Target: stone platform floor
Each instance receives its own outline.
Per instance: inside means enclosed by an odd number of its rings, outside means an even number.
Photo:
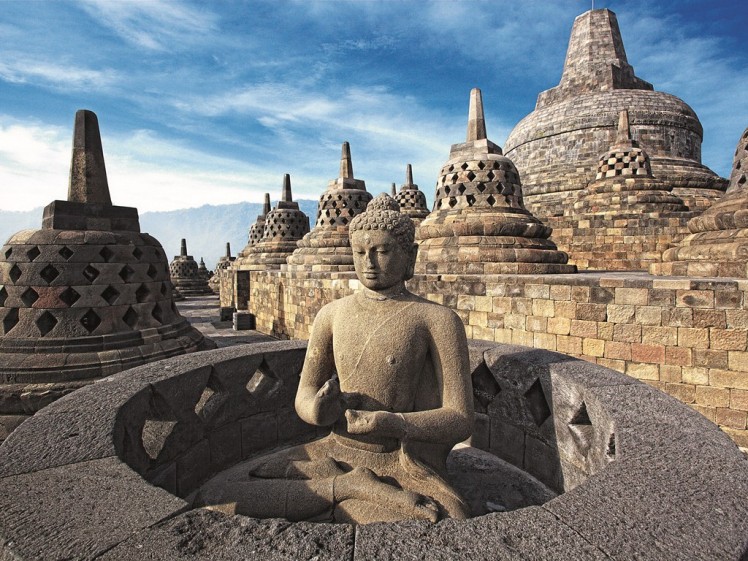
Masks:
[[[211,339],[221,348],[250,343],[273,341],[278,339],[254,330],[234,331],[232,321],[220,321],[219,299],[218,295],[207,295],[190,297],[182,301],[175,302],[180,314],[205,336]]]

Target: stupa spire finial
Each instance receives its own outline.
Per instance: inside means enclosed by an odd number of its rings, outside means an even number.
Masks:
[[[226,244],[226,257],[229,258],[231,257],[231,253],[230,244],[228,241]]]
[[[292,194],[291,187],[290,174],[284,174],[283,181],[281,201],[286,202],[292,202]]]
[[[468,119],[467,138],[466,142],[469,142],[486,139],[487,138],[481,90],[477,88],[472,88],[470,95],[469,115]]]
[[[184,239],[181,239],[181,243],[180,256],[185,257],[188,255],[187,252],[187,248],[186,239],[182,238]]]
[[[265,193],[264,196],[264,203],[263,207],[262,216],[264,217],[270,212],[271,208],[270,201],[270,197],[269,193]]]
[[[82,203],[95,203],[112,205],[108,184],[102,145],[97,116],[90,110],[80,110],[76,112],[74,128],[72,155],[69,180],[68,201]]]
[[[407,164],[406,171],[406,175],[405,184],[408,185],[413,185],[413,181],[412,166],[411,164]]]
[[[349,142],[345,141],[342,146],[342,150],[340,166],[340,172],[339,177],[353,179],[354,177],[351,155]]]
[[[620,111],[619,116],[616,143],[625,143],[631,141],[631,134],[630,127],[628,109],[624,109]]]
[[[395,197],[397,193],[396,184],[394,181],[392,184],[391,182],[391,196],[394,197]]]

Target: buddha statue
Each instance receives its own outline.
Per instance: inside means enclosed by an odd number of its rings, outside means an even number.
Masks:
[[[453,446],[471,435],[473,420],[472,393],[466,336],[460,318],[451,310],[408,292],[404,282],[413,276],[417,249],[412,218],[400,213],[397,201],[383,193],[349,224],[355,270],[362,287],[356,293],[323,306],[314,322],[295,402],[296,411],[305,422],[330,429],[329,435],[313,442],[280,450],[241,464],[205,483],[197,495],[194,505],[261,518],[282,517],[292,521],[300,520],[363,523],[416,519],[435,521],[448,517],[465,518],[470,514],[465,502],[447,481],[446,458]]]

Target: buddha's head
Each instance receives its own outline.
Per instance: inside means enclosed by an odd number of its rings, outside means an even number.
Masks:
[[[398,203],[387,194],[383,193],[368,203],[366,211],[355,217],[348,226],[356,274],[361,283],[370,290],[382,291],[396,286],[413,277],[417,249],[415,242],[415,225],[409,216],[400,213]]]

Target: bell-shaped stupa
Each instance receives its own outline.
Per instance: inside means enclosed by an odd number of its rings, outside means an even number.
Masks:
[[[298,203],[293,201],[290,174],[284,174],[281,199],[271,211],[266,215],[263,236],[259,241],[248,248],[243,264],[250,268],[277,268],[286,263],[286,258],[293,253],[297,246],[297,242],[310,232],[309,219],[299,208]]]
[[[692,209],[704,209],[721,196],[727,182],[701,163],[702,126],[692,108],[675,96],[654,90],[652,85],[636,76],[633,68],[628,62],[616,16],[606,8],[587,12],[575,18],[560,84],[539,94],[535,109],[515,126],[505,143],[505,152],[522,172],[526,207],[541,219],[562,215],[577,199],[579,192],[595,174],[599,156],[615,143],[617,122],[620,111],[627,108],[637,138],[648,152],[654,177],[673,187],[673,192]]]
[[[314,228],[297,243],[297,249],[287,258],[288,270],[298,270],[340,272],[354,271],[353,260],[348,231],[348,225],[353,218],[364,211],[372,196],[366,189],[365,181],[354,178],[349,142],[343,142],[339,177],[329,182],[327,190],[320,197],[316,222]]]
[[[407,163],[405,183],[401,185],[399,193],[395,191],[395,184],[393,183],[393,196],[400,206],[400,212],[407,215],[416,222],[417,225],[428,216],[429,212],[425,195],[413,181],[412,166]]]
[[[44,209],[42,229],[20,231],[9,239],[0,252],[0,317],[2,321],[0,342],[0,415],[24,418],[59,397],[98,378],[141,364],[184,353],[215,347],[180,315],[173,303],[166,255],[156,239],[140,231],[138,209],[112,205],[109,190],[97,117],[93,112],[82,110],[76,112],[68,197],[66,201],[53,201]]]
[[[169,266],[169,271],[172,282],[181,295],[186,297],[210,294],[213,292],[208,285],[208,280],[201,275],[199,270],[199,266],[192,256],[187,254],[187,247],[186,240],[182,238],[181,243],[180,255],[175,256]]]
[[[571,216],[590,215],[603,215],[618,219],[627,214],[658,216],[676,212],[684,212],[688,210],[682,199],[672,194],[672,186],[654,177],[652,171],[649,155],[631,136],[628,111],[623,109],[619,115],[618,133],[615,144],[601,156],[594,181],[581,191],[578,199],[571,208],[565,209],[565,215]]]
[[[504,156],[500,147],[487,139],[481,92],[476,88],[471,91],[466,143],[452,145],[449,158],[442,168],[437,184],[434,209],[418,228],[417,237],[420,241],[416,273],[459,274],[491,274],[508,273],[531,274],[576,272],[576,267],[567,264],[568,255],[557,250],[556,245],[548,239],[552,230],[535,217],[524,207],[520,177],[512,161]]]
[[[748,278],[748,129],[746,129],[739,140],[736,150],[728,189],[723,198],[714,204],[702,214],[691,219],[688,224],[691,233],[676,247],[666,250],[663,254],[662,263],[655,264],[649,269],[653,274],[706,277],[727,277]]]

